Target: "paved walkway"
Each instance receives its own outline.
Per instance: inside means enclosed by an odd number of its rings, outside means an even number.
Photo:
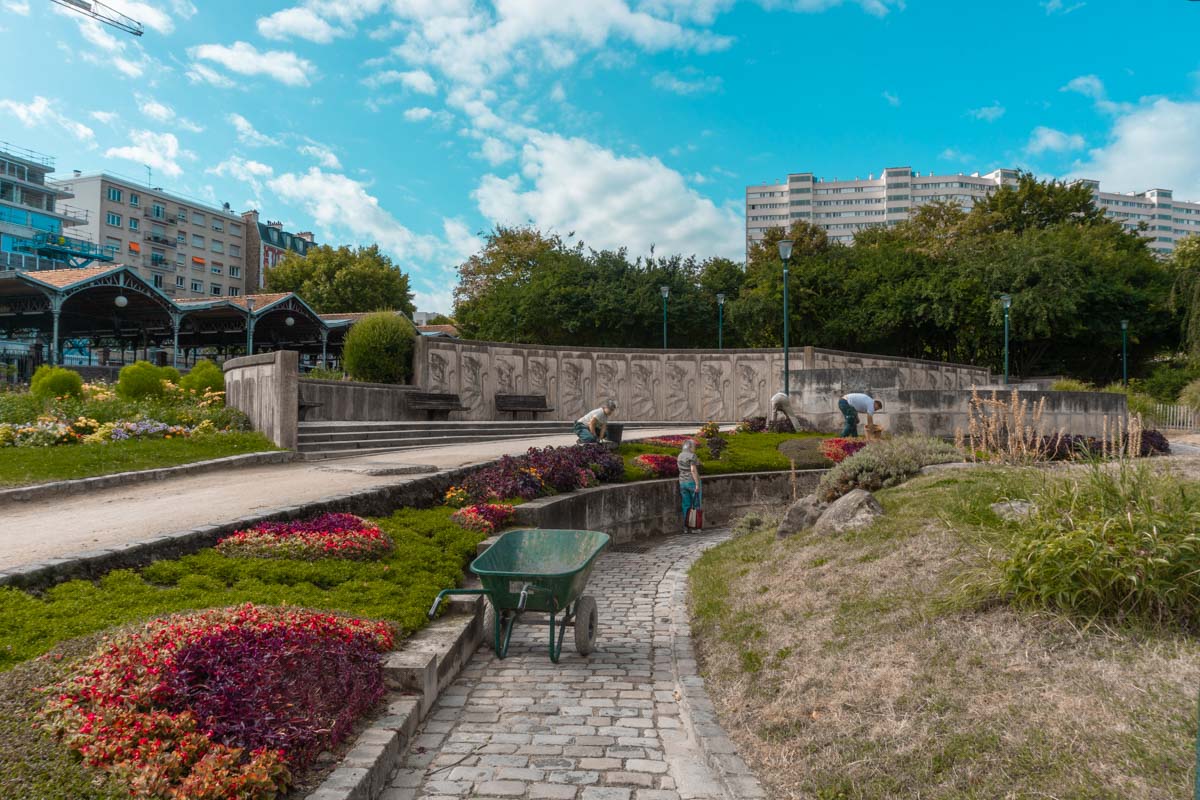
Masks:
[[[355,467],[388,466],[398,464],[420,464],[449,469],[490,460],[505,454],[523,453],[528,447],[572,444],[576,440],[572,434],[414,449],[354,458],[230,469],[230,471],[187,476],[47,500],[9,504],[0,508],[0,569],[149,538],[166,533],[235,520],[259,511],[301,504],[352,491],[410,481],[421,476],[382,476],[353,471]],[[638,438],[694,430],[692,426],[630,432]]]
[[[546,626],[517,625],[507,659],[499,661],[489,649],[481,649],[460,676],[441,696],[381,800],[446,800],[450,798],[526,798],[530,800],[748,800],[765,796],[718,726],[695,666],[688,631],[685,597],[687,569],[703,550],[729,537],[727,530],[655,540],[644,552],[611,551],[600,558],[587,587],[600,606],[597,648],[588,659],[575,653],[570,631],[558,666],[548,660]],[[701,736],[723,769],[721,777],[710,768],[700,745]]]

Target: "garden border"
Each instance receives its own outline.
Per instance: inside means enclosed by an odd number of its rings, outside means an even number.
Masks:
[[[46,499],[104,489],[117,488],[187,475],[207,473],[232,468],[288,463],[296,458],[294,451],[280,450],[236,455],[188,463],[169,467],[123,472],[78,479],[58,481],[0,490],[0,505]]]

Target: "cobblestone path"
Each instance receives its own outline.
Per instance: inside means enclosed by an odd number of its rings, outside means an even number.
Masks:
[[[482,647],[455,683],[441,695],[382,800],[440,800],[444,798],[527,798],[531,800],[680,800],[761,798],[765,796],[718,726],[696,670],[689,637],[685,604],[687,568],[705,549],[729,537],[726,531],[656,539],[642,552],[616,551],[601,556],[587,586],[599,605],[599,628],[595,652],[585,659],[575,652],[570,630],[558,666],[548,660],[546,626],[517,625],[507,659],[499,659]]]

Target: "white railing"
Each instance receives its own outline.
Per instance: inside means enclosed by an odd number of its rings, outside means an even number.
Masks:
[[[1200,430],[1200,412],[1187,406],[1181,405],[1155,404],[1152,414],[1156,423],[1161,427],[1169,429]]]

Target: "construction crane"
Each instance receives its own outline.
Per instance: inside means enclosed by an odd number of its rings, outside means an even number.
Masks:
[[[51,2],[84,15],[88,17],[136,36],[142,36],[144,31],[142,24],[128,16],[96,0],[51,0]]]

